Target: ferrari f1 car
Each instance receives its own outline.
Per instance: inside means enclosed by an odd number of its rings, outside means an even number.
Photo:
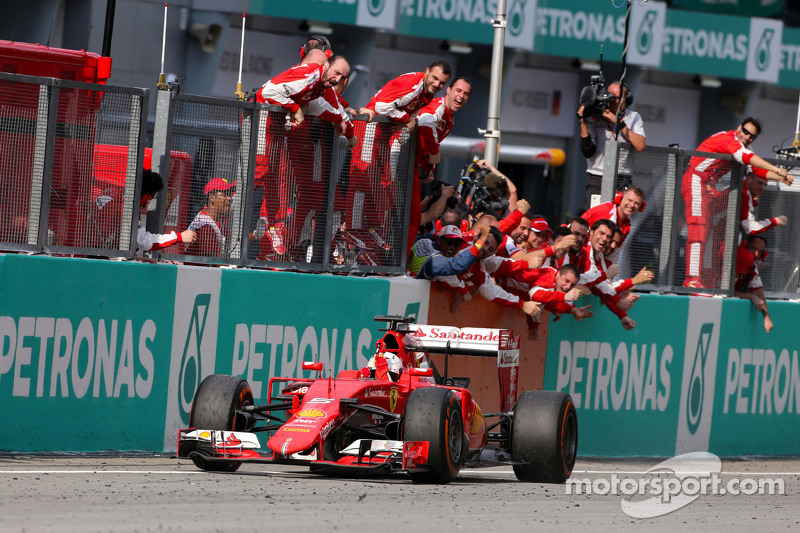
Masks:
[[[570,476],[576,459],[578,436],[577,416],[571,397],[563,392],[526,391],[517,399],[518,339],[508,330],[451,327],[413,324],[414,319],[400,316],[378,316],[375,320],[389,322],[384,336],[378,340],[376,354],[363,370],[343,370],[336,376],[323,377],[324,368],[321,362],[303,362],[302,369],[319,372],[319,379],[272,377],[269,382],[267,404],[256,405],[248,382],[236,376],[212,375],[205,378],[194,395],[188,428],[178,431],[178,457],[191,459],[197,467],[209,471],[234,472],[243,463],[274,463],[306,465],[320,474],[384,474],[404,470],[415,483],[447,483],[456,478],[461,468],[511,464],[518,480],[533,482],[562,483]],[[467,388],[469,379],[448,376],[448,358],[453,355],[493,357],[497,359],[501,396],[501,412],[483,413]],[[429,354],[445,354],[443,373],[437,371]],[[266,449],[262,448],[259,435],[267,436]]]

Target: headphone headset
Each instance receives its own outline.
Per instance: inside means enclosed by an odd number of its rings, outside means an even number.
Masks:
[[[625,98],[625,103],[626,107],[632,105],[634,99],[629,87],[627,85],[623,85],[621,82],[617,81],[613,83],[618,83],[624,92]]]
[[[628,188],[626,188],[619,190],[615,193],[614,200],[614,204],[618,206],[620,205],[624,195]],[[642,198],[642,204],[638,209],[639,213],[644,211],[646,205],[646,201]]]
[[[301,60],[304,60],[307,53],[308,40],[315,40],[319,41],[322,45],[322,50],[325,54],[328,59],[333,56],[333,52],[329,40],[325,36],[319,35],[313,35],[308,37],[305,44],[300,48],[300,52]]]

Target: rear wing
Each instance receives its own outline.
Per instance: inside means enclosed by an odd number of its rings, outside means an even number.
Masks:
[[[429,352],[437,354],[488,357],[496,357],[501,397],[501,411],[511,411],[516,400],[517,392],[519,357],[519,336],[515,337],[511,329],[477,328],[460,328],[445,326],[407,324],[405,330],[414,337],[418,344]]]
[[[490,357],[497,356],[499,352],[504,352],[510,350],[514,340],[513,331],[509,329],[479,328],[458,328],[450,326],[444,326],[413,324],[408,324],[405,329],[415,336],[419,343],[430,353]],[[504,361],[505,364],[512,361]]]

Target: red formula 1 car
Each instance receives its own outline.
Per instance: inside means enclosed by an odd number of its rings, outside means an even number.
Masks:
[[[563,392],[527,391],[517,398],[518,341],[510,330],[462,328],[413,324],[413,319],[397,316],[378,316],[376,320],[390,323],[385,335],[378,341],[376,354],[363,370],[343,370],[338,376],[313,379],[274,377],[269,382],[268,404],[255,405],[249,384],[237,376],[211,375],[203,380],[194,397],[188,429],[178,430],[178,457],[191,459],[201,470],[235,472],[243,462],[302,464],[319,473],[385,473],[405,470],[414,482],[447,483],[456,478],[461,468],[511,464],[519,481],[562,483],[570,476],[576,458],[578,433],[576,412],[571,397]],[[467,390],[469,379],[447,376],[448,357],[455,355],[497,357],[501,394],[501,412],[483,413]],[[445,354],[444,375],[439,375],[430,358],[431,353]],[[303,369],[323,372],[322,362],[303,362]],[[266,449],[262,449],[258,434],[267,435]]]

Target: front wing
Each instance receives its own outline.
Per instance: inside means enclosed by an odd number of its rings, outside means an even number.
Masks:
[[[315,446],[309,453],[298,453],[283,455],[269,450],[267,454],[260,453],[261,445],[255,433],[190,428],[178,430],[178,457],[190,459],[198,457],[206,461],[287,464],[310,465],[315,471],[344,471],[386,473],[394,471],[419,472],[428,470],[429,441],[400,441],[361,439],[354,442],[339,452],[340,456],[337,460],[321,459],[318,454],[319,446]]]

